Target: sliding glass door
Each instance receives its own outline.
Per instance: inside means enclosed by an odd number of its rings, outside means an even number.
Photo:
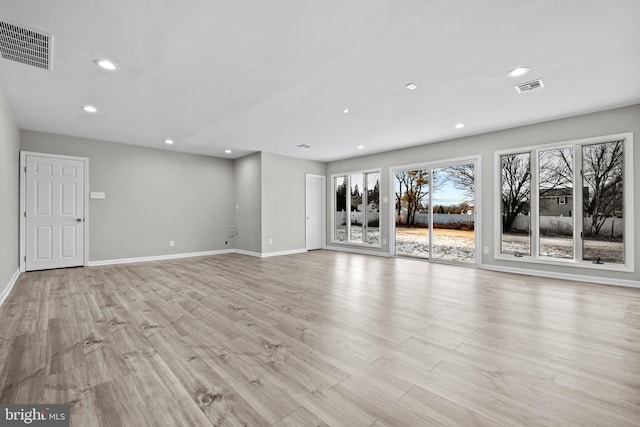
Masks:
[[[475,166],[473,162],[394,171],[395,207],[395,255],[462,263],[476,263],[475,226]]]
[[[419,170],[394,171],[395,181],[394,185],[396,198],[395,213],[395,242],[396,254],[421,258],[429,258],[430,250],[430,235],[429,230],[430,222],[429,209],[430,169]]]
[[[472,163],[463,164],[432,169],[433,180],[432,213],[432,244],[433,250],[431,257],[442,260],[469,263],[475,263],[475,181],[474,177],[475,169]]]

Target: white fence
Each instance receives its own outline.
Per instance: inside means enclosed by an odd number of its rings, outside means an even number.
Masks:
[[[561,235],[572,235],[573,231],[574,217],[545,216],[540,216],[540,227],[543,231]],[[613,236],[618,237],[623,235],[624,229],[624,220],[621,218],[607,218],[599,233],[603,236],[611,236],[613,224]],[[516,217],[512,229],[525,232],[529,230],[530,217],[523,215]],[[591,225],[592,217],[584,218],[584,226],[587,230]]]
[[[335,225],[346,225],[346,220],[347,214],[344,210],[340,212],[335,212]],[[363,212],[351,212],[350,216],[352,223],[362,224],[363,218]],[[367,221],[370,222],[379,220],[379,213],[377,212],[371,211],[367,213]]]
[[[463,214],[433,214],[433,224],[448,224],[469,223],[473,223],[475,220],[475,215]],[[429,224],[429,213],[415,213],[415,224]],[[406,223],[406,214],[401,214],[399,223]]]

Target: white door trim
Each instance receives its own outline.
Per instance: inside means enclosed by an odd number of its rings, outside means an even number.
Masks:
[[[320,178],[322,182],[321,199],[321,247],[322,249],[326,248],[326,181],[326,176],[322,175],[310,174],[305,174],[305,218],[308,217],[307,206],[307,182],[310,177],[316,178]],[[307,224],[305,219],[305,246],[308,250],[307,239]]]
[[[62,159],[81,161],[84,165],[84,195],[85,219],[82,224],[84,232],[83,252],[82,257],[84,266],[88,266],[89,230],[89,202],[88,198],[89,190],[89,159],[84,157],[78,157],[43,153],[24,151],[20,151],[20,210],[19,214],[20,222],[20,249],[19,268],[20,272],[26,272],[26,223],[25,219],[26,205],[26,160],[27,156]]]

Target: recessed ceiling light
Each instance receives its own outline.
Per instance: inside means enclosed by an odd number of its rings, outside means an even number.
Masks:
[[[418,86],[412,83],[408,83],[410,84],[406,84],[405,87],[409,90],[414,90],[418,88]]]
[[[108,60],[104,59],[100,59],[102,60],[95,60],[94,63],[103,69],[111,71],[116,70],[116,65],[112,62]]]
[[[455,128],[460,129],[465,127],[466,126],[462,123],[457,123],[455,126]]]
[[[358,148],[356,149],[362,149],[366,148],[362,145],[360,145],[356,147]]]
[[[232,150],[228,149],[226,149],[225,152],[227,154],[231,154],[232,152]]]
[[[174,141],[170,139],[166,139],[164,142],[168,145],[170,145],[174,144]]]
[[[300,148],[306,149],[310,148],[310,146],[305,144],[301,144],[296,146],[298,148]]]
[[[349,114],[351,111],[352,110],[348,108],[343,110],[344,114]]]
[[[86,105],[82,107],[85,112],[91,113],[95,113],[97,112],[97,108],[91,105]]]
[[[508,76],[511,77],[518,77],[526,74],[530,71],[530,67],[517,67],[508,72]]]

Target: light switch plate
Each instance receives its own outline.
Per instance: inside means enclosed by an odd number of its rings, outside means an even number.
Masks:
[[[90,194],[90,198],[93,199],[105,199],[106,197],[106,193],[104,192],[91,192]]]

